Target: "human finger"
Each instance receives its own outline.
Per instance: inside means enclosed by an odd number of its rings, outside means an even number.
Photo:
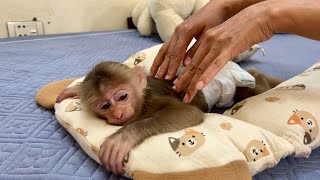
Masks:
[[[171,61],[173,56],[176,56],[176,51],[174,51],[174,47],[176,46],[176,43],[178,39],[178,36],[174,34],[170,39],[170,44],[168,49],[164,57],[164,59],[161,64],[157,73],[157,77],[160,79],[164,79]]]
[[[211,63],[213,59],[215,59],[220,53],[218,49],[211,49],[209,52],[201,62],[199,66],[198,65],[197,70],[191,81],[186,94],[183,100],[185,103],[189,103],[192,101],[199,89],[199,85],[198,82],[203,73],[205,72]]]
[[[206,71],[202,74],[197,83],[196,88],[199,90],[203,89],[204,87],[208,85],[208,84],[215,76],[225,65],[230,59],[229,53],[223,52],[210,64]]]
[[[190,62],[192,58],[198,49],[201,44],[202,40],[203,40],[203,36],[201,35],[192,47],[187,51],[183,60],[183,64],[184,66],[188,66],[188,65]]]
[[[187,22],[183,24],[182,24],[176,28],[179,33],[178,39],[176,45],[173,47],[171,55],[170,63],[165,79],[169,80],[174,78],[180,66],[182,60],[184,59],[188,46],[192,40],[195,33],[196,32],[192,32],[192,26]]]
[[[165,42],[160,49],[157,54],[151,67],[149,75],[153,77],[157,74],[159,68],[164,60],[166,54],[169,48],[171,40],[169,38],[169,41]]]
[[[208,47],[206,47],[203,45],[201,45],[199,49],[194,56],[185,70],[178,80],[176,82],[173,88],[176,92],[180,92],[181,91],[189,84],[197,70],[197,69],[201,62],[207,54],[209,52]]]

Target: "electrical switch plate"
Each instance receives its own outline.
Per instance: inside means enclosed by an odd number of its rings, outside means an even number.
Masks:
[[[9,37],[17,37],[28,36],[43,35],[44,31],[43,30],[43,23],[39,21],[22,21],[18,22],[7,22],[8,31],[9,33]]]

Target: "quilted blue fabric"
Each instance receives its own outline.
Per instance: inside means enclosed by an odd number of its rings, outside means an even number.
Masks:
[[[82,76],[97,63],[103,60],[111,60],[124,61],[131,55],[139,50],[161,43],[160,39],[156,35],[149,38],[141,37],[134,29],[125,31],[78,34],[11,39],[0,39],[0,179],[109,179],[114,180],[127,178],[112,175],[88,157],[71,136],[57,122],[52,111],[48,111],[38,106],[35,102],[34,97],[38,89],[47,83],[66,78]],[[253,66],[262,71],[271,75],[287,79],[302,71],[320,58],[320,43],[291,35],[277,35],[271,40],[261,44],[267,52],[267,56],[263,57],[259,53],[253,57],[255,61],[240,63],[243,67],[248,68]],[[308,159],[288,157],[284,159],[275,168],[267,169],[253,178],[257,180],[278,179],[320,179],[320,150],[318,147]]]

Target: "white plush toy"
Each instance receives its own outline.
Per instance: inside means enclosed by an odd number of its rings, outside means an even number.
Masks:
[[[211,0],[140,0],[135,7],[132,12],[132,19],[134,24],[142,35],[147,36],[151,35],[151,33],[157,32],[162,40],[162,41],[166,42],[173,33],[175,28],[182,22],[199,9]]]

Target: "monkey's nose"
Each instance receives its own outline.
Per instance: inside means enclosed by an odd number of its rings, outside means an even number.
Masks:
[[[121,112],[118,112],[114,113],[114,116],[115,118],[120,120],[123,116],[123,113]]]

